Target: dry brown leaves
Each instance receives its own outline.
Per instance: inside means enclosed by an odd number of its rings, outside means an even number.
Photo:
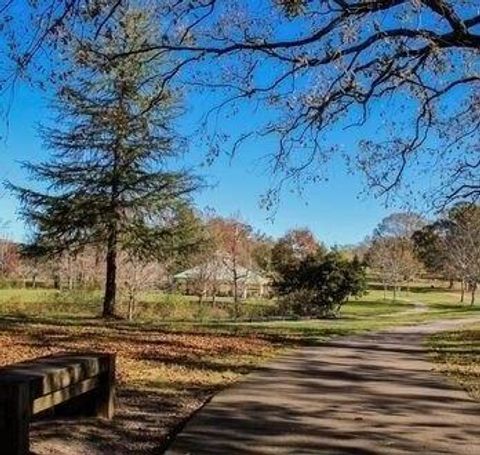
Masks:
[[[0,366],[6,365],[58,352],[71,351],[100,351],[117,353],[117,373],[119,386],[119,404],[115,419],[111,422],[83,419],[64,421],[55,426],[48,422],[36,422],[31,429],[34,452],[39,455],[56,454],[70,454],[73,448],[77,454],[161,453],[172,432],[180,422],[201,406],[214,392],[230,383],[276,352],[277,347],[263,339],[253,336],[245,337],[204,333],[157,330],[118,323],[103,325],[96,321],[86,321],[73,325],[63,325],[24,323],[13,321],[2,324],[0,335]]]
[[[66,351],[96,351],[117,353],[118,378],[121,383],[132,385],[148,384],[169,385],[175,388],[191,385],[204,386],[208,385],[217,386],[230,381],[239,373],[245,372],[259,359],[270,356],[275,350],[273,345],[265,340],[254,336],[242,337],[225,335],[172,332],[117,325],[105,326],[90,324],[83,326],[59,326],[35,324],[16,324],[11,327],[7,327],[0,336],[0,366],[54,353]]]

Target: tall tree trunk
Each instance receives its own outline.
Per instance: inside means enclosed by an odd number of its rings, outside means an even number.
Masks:
[[[117,234],[116,225],[114,224],[110,227],[111,231],[109,235],[107,247],[106,266],[106,279],[104,300],[103,307],[103,317],[107,318],[115,316],[116,298],[116,283],[117,261]]]
[[[115,316],[116,303],[117,285],[116,279],[117,269],[118,230],[118,190],[119,186],[118,177],[118,170],[120,155],[119,145],[121,140],[118,140],[113,150],[113,168],[111,186],[111,211],[109,215],[106,264],[106,275],[105,292],[103,308],[103,318],[110,318]],[[123,91],[120,95],[120,106],[123,102]]]
[[[239,301],[240,301],[239,296],[239,278],[236,267],[236,263],[234,266],[233,273],[233,283],[234,287],[233,292],[235,319],[239,319],[238,318],[240,314]]]
[[[475,296],[477,287],[477,283],[475,281],[471,286],[471,301],[470,303],[472,307],[475,303]]]
[[[460,303],[464,303],[465,291],[465,281],[463,278],[461,281],[461,294]]]
[[[233,273],[233,293],[234,303],[237,304],[239,300],[238,291],[238,275],[236,270],[236,266],[234,266]]]
[[[134,291],[132,290],[130,290],[129,294],[128,313],[128,320],[133,322],[135,310],[135,298]]]
[[[72,291],[73,289],[73,282],[72,263],[72,259],[70,255],[68,255],[67,258],[67,263],[68,283],[68,287],[69,291]]]
[[[56,273],[53,277],[53,283],[54,289],[59,290],[60,290],[61,286],[60,276],[57,274]]]

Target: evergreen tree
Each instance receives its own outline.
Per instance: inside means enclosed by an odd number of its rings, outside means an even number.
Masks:
[[[159,38],[144,11],[123,6],[116,9],[113,18],[97,38],[89,41],[72,38],[68,40],[68,79],[59,89],[53,106],[58,115],[55,124],[41,127],[41,136],[53,155],[49,161],[39,164],[25,164],[35,180],[41,182],[49,190],[43,191],[10,186],[20,197],[24,217],[34,226],[36,250],[49,253],[56,253],[66,249],[72,251],[93,244],[104,246],[106,257],[106,275],[103,314],[107,318],[115,315],[117,255],[121,249],[153,253],[170,241],[175,242],[173,231],[181,224],[190,221],[189,196],[198,186],[199,181],[186,171],[173,171],[172,159],[182,153],[185,144],[173,129],[174,120],[179,113],[179,95],[167,89],[163,77],[161,55],[134,51],[148,45],[148,40]]]

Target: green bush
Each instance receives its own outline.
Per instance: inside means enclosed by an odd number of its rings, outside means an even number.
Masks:
[[[279,308],[280,314],[286,317],[326,317],[335,316],[349,297],[362,295],[366,289],[366,278],[364,266],[356,259],[349,261],[335,251],[324,255],[309,256],[305,259],[289,265],[280,270],[280,275],[275,284],[275,288],[280,296],[280,304]]]

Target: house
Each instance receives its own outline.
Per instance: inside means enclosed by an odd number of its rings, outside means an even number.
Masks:
[[[177,274],[173,277],[177,289],[187,294],[192,295],[232,296],[234,295],[235,279],[236,278],[238,293],[244,299],[250,296],[264,297],[270,295],[271,280],[263,276],[258,272],[242,266],[230,267],[226,264],[220,261],[213,261],[211,262],[202,264]]]

